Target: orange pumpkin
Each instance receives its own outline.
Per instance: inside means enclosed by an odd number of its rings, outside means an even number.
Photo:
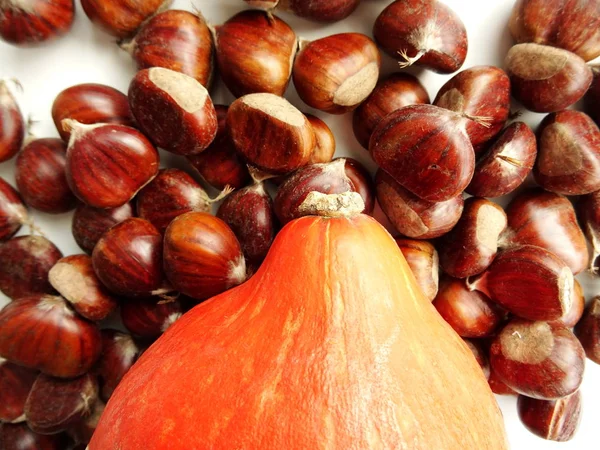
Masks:
[[[394,239],[372,218],[363,214],[352,215],[352,202],[362,202],[352,192],[325,199],[337,217],[304,217],[289,223],[277,237],[262,267],[248,282],[199,305],[173,325],[141,358],[120,384],[108,404],[88,449],[93,450],[224,449],[264,450],[314,450],[319,449],[504,450],[508,448],[502,416],[482,372],[469,349],[436,312],[419,288]],[[306,205],[323,208],[322,201],[309,194]],[[339,214],[340,198],[344,206]]]

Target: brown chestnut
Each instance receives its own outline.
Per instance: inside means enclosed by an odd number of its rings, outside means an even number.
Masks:
[[[101,351],[101,338],[99,329],[95,324],[78,316],[60,296],[38,295],[12,301],[0,311],[0,356],[22,366],[38,370],[48,375],[63,378],[72,378],[85,374],[99,358]]]
[[[358,7],[360,0],[319,0],[307,2],[303,0],[245,0],[251,7],[270,11],[274,9],[278,6],[301,17],[320,22],[334,22],[339,21],[347,17]]]
[[[511,86],[514,97],[518,100],[528,109],[535,112],[555,112],[565,109],[582,98],[590,86],[593,78],[592,71],[579,56],[562,49],[531,43],[516,45],[509,50],[505,63],[507,72],[511,80]]]
[[[309,114],[305,114],[312,127],[316,140],[316,144],[309,159],[309,164],[329,163],[332,160],[336,149],[336,141],[333,133],[326,123],[318,117]]]
[[[6,424],[0,424],[0,447],[3,450],[63,450],[67,447],[68,443],[64,435],[60,434],[50,435],[43,435],[35,433],[24,423],[20,424]]]
[[[377,83],[381,61],[380,55],[376,45],[368,36],[358,33],[342,33],[323,38],[307,43],[301,43],[293,67],[292,77],[299,96],[308,106],[333,114],[343,114],[356,108],[370,95]]]
[[[543,439],[560,442],[565,442],[571,440],[576,434],[581,418],[581,393],[578,391],[573,394],[561,399],[551,400],[535,399],[520,395],[518,399],[517,406],[519,417],[522,422],[529,431]]]
[[[248,10],[238,13],[222,25],[216,27],[215,40],[217,60],[220,74],[225,84],[235,97],[240,97],[247,94],[263,92],[283,96],[288,85],[292,70],[292,66],[298,46],[295,32],[284,21],[273,15],[267,15],[259,11]]]
[[[472,340],[467,339],[463,339],[468,348],[472,351],[473,355],[480,366],[483,372],[485,377],[489,380],[490,374],[490,366],[488,358],[483,347],[479,342]]]
[[[25,403],[38,374],[36,371],[14,364],[4,359],[0,358],[0,394],[2,397],[2,402],[0,402],[0,422],[17,423],[25,421],[24,413]]]
[[[597,364],[600,364],[600,296],[596,296],[586,309],[582,318],[575,328],[575,332],[583,347],[588,358]]]
[[[304,115],[286,100],[273,94],[261,93],[247,95],[238,99],[230,106],[227,116],[227,128],[235,147],[244,157],[248,162],[267,172],[279,174],[289,173],[308,163],[316,144],[316,140],[312,125]]]
[[[121,317],[123,324],[127,330],[133,334],[142,338],[151,339],[157,338],[182,316],[183,310],[181,303],[175,299],[164,299],[155,297],[148,299],[131,299],[125,302],[121,308]]]
[[[92,407],[92,411],[90,415],[84,419],[70,426],[67,432],[68,434],[75,442],[81,445],[72,448],[72,450],[87,450],[87,445],[91,440],[92,436],[95,431],[106,406],[107,405],[98,398]]]
[[[71,28],[74,20],[75,12],[74,0],[29,0],[25,2],[21,0],[5,0],[0,3],[0,38],[9,43],[17,45],[24,45],[37,43],[50,40],[66,34]]]
[[[76,242],[86,253],[91,254],[96,244],[105,232],[113,226],[130,218],[134,215],[133,207],[129,202],[119,207],[110,209],[101,209],[95,208],[82,204],[77,208],[73,216],[72,225],[72,233]]]
[[[70,129],[63,127],[62,123],[63,119],[72,119],[84,124],[93,124],[102,123],[119,124],[129,126],[134,126],[134,120],[130,111],[127,96],[114,88],[100,84],[87,83],[73,86],[66,89],[59,93],[52,104],[52,117],[55,125],[62,139],[68,143],[70,138]]]
[[[434,306],[445,321],[461,336],[467,338],[478,338],[491,336],[503,322],[506,316],[505,311],[492,302],[487,296],[480,292],[469,290],[464,280],[443,276],[440,282],[439,291],[433,302]]]
[[[23,224],[28,222],[28,215],[27,210],[21,198],[16,190],[0,176],[0,242],[8,240],[17,233]]]
[[[490,368],[490,374],[488,379],[488,383],[493,393],[497,395],[508,396],[518,396],[517,392],[505,384],[498,376],[491,366]]]
[[[572,300],[571,307],[567,313],[557,320],[550,322],[562,325],[568,328],[573,328],[579,322],[583,315],[585,307],[585,297],[582,286],[576,278],[574,281],[574,288],[572,294]]]
[[[129,202],[137,193],[142,188],[158,174],[159,158],[157,150],[143,134],[136,130],[127,126],[106,124],[85,125],[67,118],[62,125],[71,129],[72,134],[68,146],[66,172],[68,184],[75,195],[86,204],[98,208],[114,208]]]
[[[537,154],[537,143],[535,135],[529,126],[522,122],[514,122],[506,128],[476,162],[474,175],[466,190],[471,195],[490,198],[503,196],[512,192],[523,183],[533,168]]]
[[[0,291],[12,299],[38,294],[51,293],[53,289],[48,280],[48,272],[63,255],[54,244],[44,237],[29,235],[13,238],[0,245]]]
[[[119,331],[109,329],[101,330],[102,338],[102,353],[96,369],[98,375],[100,386],[100,395],[104,401],[108,401],[117,386],[124,376],[137,360],[141,354],[141,350],[130,335]]]
[[[15,98],[9,89],[6,80],[0,80],[0,163],[4,162],[14,157],[21,148],[25,135],[25,122],[20,109]],[[0,6],[0,23],[2,20],[2,11]],[[15,82],[16,86],[20,86],[19,82]]]
[[[353,128],[354,134],[360,144],[368,150],[370,137],[377,126],[382,119],[389,114],[403,107],[415,104],[426,104],[431,102],[428,93],[418,79],[412,75],[404,73],[395,73],[379,82],[369,97],[354,111],[353,120]]]
[[[431,301],[435,298],[438,292],[439,282],[439,263],[438,254],[434,246],[430,242],[415,240],[398,238],[396,241],[406,260],[418,284],[426,298]]]
[[[146,220],[138,218],[130,218],[116,225],[108,230],[97,243],[92,254],[92,262],[95,273],[108,290],[116,294],[129,297],[134,296],[145,296],[160,292],[164,287],[164,278],[162,268],[162,235],[151,223]]]
[[[78,201],[69,188],[66,177],[66,146],[62,140],[57,138],[48,138],[46,139],[37,139],[30,142],[24,147],[17,157],[16,170],[15,176],[18,189],[25,202],[33,208],[51,214],[60,214],[74,209]]]
[[[165,232],[164,245],[164,266],[167,277],[177,291],[197,300],[204,300],[214,296],[245,281],[246,277],[246,266],[241,247],[234,233],[225,222],[218,218],[205,213],[197,212],[191,212],[180,216],[173,220]]]
[[[514,319],[495,337],[490,350],[490,359],[491,367],[506,384],[520,394],[533,398],[550,400],[565,397],[577,391],[582,382],[585,360],[585,353],[575,335],[565,327],[538,321],[534,322],[522,319]]]
[[[420,199],[405,189],[383,170],[378,170],[375,177],[375,182],[378,202],[381,208],[396,230],[403,235],[416,239],[432,239],[443,235],[451,230],[459,220],[463,212],[464,204],[462,194],[443,202],[431,202]]]
[[[118,299],[106,291],[94,272],[91,257],[87,255],[72,255],[61,259],[53,266],[48,275],[49,282],[59,294],[69,302],[75,311],[85,318],[94,321],[101,321],[108,317],[118,307]]]
[[[460,69],[466,59],[468,44],[466,28],[458,15],[445,4],[437,0],[396,0],[384,9],[375,22],[373,33],[378,45],[393,58],[401,58],[400,66],[404,68],[413,64],[420,65],[439,73],[451,73]]]
[[[375,207],[376,196],[375,185],[371,174],[364,165],[357,160],[352,158],[347,157],[345,158],[335,158],[334,161],[341,159],[345,159],[345,166],[344,166],[346,175],[350,180],[354,191],[360,194],[365,205],[364,214],[372,215]]]
[[[577,211],[579,216],[579,220],[587,238],[591,245],[592,250],[590,260],[590,271],[594,274],[598,273],[599,267],[597,260],[600,253],[600,190],[582,197],[577,205]]]
[[[591,85],[584,98],[585,111],[594,119],[597,124],[600,123],[600,67],[592,66],[593,76],[593,80]]]
[[[212,81],[213,73],[214,48],[211,31],[203,18],[190,12],[181,10],[168,10],[154,16],[143,24],[132,41],[121,46],[125,50],[131,54],[139,70],[155,67],[161,67],[177,71],[194,78],[205,87],[209,87]]]
[[[216,136],[217,128],[217,119],[216,112],[208,92],[205,87],[193,78],[179,72],[159,67],[139,71],[131,82],[128,93],[130,108],[141,130],[159,147],[178,155],[187,155],[200,153],[210,145]]]

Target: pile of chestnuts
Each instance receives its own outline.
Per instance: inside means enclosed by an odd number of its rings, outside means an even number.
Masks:
[[[565,441],[573,438],[582,413],[581,386],[586,357],[600,365],[600,295],[587,304],[576,275],[588,269],[597,275],[600,262],[600,71],[586,63],[600,55],[600,0],[591,0],[571,11],[559,1],[516,0],[508,26],[515,43],[506,56],[504,67],[480,66],[462,69],[468,50],[467,31],[459,16],[440,0],[390,0],[373,25],[373,39],[361,33],[341,33],[306,42],[277,14],[281,9],[316,22],[338,22],[354,12],[361,0],[245,0],[248,7],[215,27],[198,12],[169,9],[170,0],[80,0],[89,21],[119,40],[138,68],[126,94],[102,84],[80,84],[63,90],[50,109],[58,137],[38,139],[30,135],[14,94],[18,81],[0,80],[0,163],[16,158],[15,184],[0,178],[0,291],[12,300],[0,312],[0,450],[23,448],[85,448],[115,387],[144,350],[190,308],[249,279],[258,270],[280,228],[304,214],[300,206],[310,192],[361,194],[366,213],[387,219],[423,293],[474,353],[496,394],[518,396],[517,408],[524,427],[546,440]],[[76,11],[72,0],[0,0],[0,40],[27,47],[68,33]],[[72,234],[82,253],[65,257],[32,221],[30,209],[53,215],[73,211]],[[336,139],[324,120],[328,114],[346,114],[357,141],[379,167],[374,177],[357,159],[335,157]],[[380,77],[382,53],[396,59],[399,69],[414,65],[442,74],[454,74],[432,99],[417,77],[401,71]],[[511,97],[528,110],[547,114],[535,132],[511,113]],[[230,105],[214,105],[210,92],[217,75],[236,98]],[[291,81],[304,105],[320,112],[319,117],[304,113],[283,97]],[[180,156],[189,170],[161,167],[160,150]],[[510,194],[513,198],[506,208],[488,199]],[[586,112],[567,109],[585,97]],[[210,197],[208,188],[221,192]]]

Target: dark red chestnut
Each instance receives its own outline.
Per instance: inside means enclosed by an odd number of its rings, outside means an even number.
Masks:
[[[36,139],[28,143],[18,155],[15,174],[17,186],[22,197],[27,204],[33,208],[51,214],[63,213],[75,208],[78,201],[71,191],[67,182],[65,170],[66,166],[66,146],[62,140],[57,138]]]
[[[141,354],[141,350],[130,335],[114,330],[106,329],[101,331],[102,337],[102,355],[98,363],[96,370],[99,378],[100,388],[100,395],[104,401],[108,401],[117,386],[125,375],[137,360]]]
[[[526,191],[514,198],[507,208],[508,226],[499,241],[499,246],[505,248],[515,245],[529,244],[545,248],[559,257],[568,265],[574,274],[578,274],[587,268],[589,263],[589,256],[584,234],[578,224],[574,208],[570,201],[566,197],[538,189]]]
[[[497,395],[508,396],[517,396],[518,394],[511,388],[504,383],[498,376],[491,366],[490,369],[490,374],[488,379],[488,383],[493,393]]]
[[[44,237],[31,235],[13,238],[0,245],[0,290],[7,296],[13,299],[37,294],[52,293],[53,289],[48,280],[48,272],[63,255],[54,244]]]
[[[316,140],[316,144],[310,157],[309,164],[329,163],[332,160],[336,149],[336,141],[333,133],[326,123],[318,117],[308,114],[305,115],[312,126]]]
[[[123,324],[127,330],[133,334],[142,338],[153,339],[157,338],[163,333],[177,320],[183,315],[183,309],[181,303],[177,300],[155,297],[148,299],[131,299],[124,303],[121,308],[121,317]]]
[[[520,394],[533,398],[549,400],[562,398],[575,392],[581,386],[585,361],[585,353],[575,335],[565,327],[540,321],[534,322],[521,319],[513,319],[494,339],[490,351],[490,361],[492,369],[503,382]]]
[[[315,134],[312,126],[306,117],[290,103],[282,97],[266,93],[247,95],[238,99],[230,106],[227,116],[227,129],[237,150],[250,163],[258,168],[270,173],[283,174],[291,172],[308,163],[316,144]]]
[[[430,242],[415,240],[398,238],[396,241],[406,260],[418,284],[426,298],[431,301],[435,298],[438,292],[439,282],[439,261],[438,254],[434,246]]]
[[[12,363],[6,360],[0,358],[0,394],[2,397],[2,402],[0,402],[0,422],[17,423],[25,421],[24,413],[25,403],[38,374],[38,372]]]
[[[0,424],[0,448],[3,450],[64,450],[68,444],[63,434],[47,435],[43,435],[35,433],[25,424],[6,424]]]
[[[216,55],[220,74],[225,84],[235,97],[239,97],[247,94],[264,92],[282,96],[285,92],[288,85],[292,70],[292,66],[298,45],[295,32],[284,21],[273,15],[267,15],[259,11],[248,10],[238,13],[222,25],[217,27],[215,35]]]
[[[480,366],[483,372],[485,377],[489,380],[490,374],[490,366],[488,358],[484,349],[482,345],[477,341],[467,339],[463,339],[468,348],[472,351],[473,355]]]
[[[538,131],[538,137],[539,147],[537,160],[533,172],[536,181],[546,190],[566,195],[582,195],[600,190],[600,130],[590,117],[581,112],[568,110],[548,115],[542,122]]]
[[[90,441],[95,431],[106,406],[107,405],[98,398],[92,407],[92,411],[90,415],[84,419],[70,426],[67,432],[68,434],[75,442],[81,445],[72,448],[72,450],[87,450],[87,445]]]
[[[553,400],[543,400],[530,398],[522,395],[519,396],[517,405],[519,417],[527,429],[534,434],[544,439],[559,442],[565,442],[571,440],[576,434],[581,418],[581,393],[578,391],[573,394],[564,398]]]
[[[0,311],[0,356],[19,365],[38,370],[48,375],[63,378],[72,378],[87,373],[99,357],[101,352],[101,338],[99,329],[96,325],[78,316],[60,296],[38,295],[12,301]]]
[[[347,17],[358,7],[360,0],[319,0],[307,2],[303,0],[244,0],[252,7],[268,11],[272,10],[278,6],[301,17],[320,22],[334,22],[339,21]]]
[[[82,0],[81,4],[84,11],[90,20],[97,25],[110,34],[119,38],[126,38],[130,36],[147,20],[163,8],[168,8],[173,0]]]
[[[426,104],[431,102],[428,93],[418,79],[412,75],[405,73],[395,73],[380,81],[371,94],[355,111],[353,117],[353,131],[359,143],[368,150],[370,137],[378,124],[387,115],[403,107],[415,104]]]
[[[464,202],[462,194],[443,202],[431,202],[420,199],[405,189],[383,170],[378,170],[375,177],[375,182],[378,202],[381,208],[396,230],[406,236],[417,239],[432,239],[443,235],[451,230],[459,220],[463,212]]]
[[[537,154],[537,143],[535,135],[531,129],[524,122],[514,122],[506,128],[476,162],[474,175],[466,191],[471,195],[490,198],[503,196],[512,192],[522,184],[533,168]]]
[[[370,215],[372,214],[375,206],[376,197],[375,186],[372,176],[365,166],[361,164],[358,160],[348,157],[344,158],[337,158],[334,160],[345,159],[345,166],[344,166],[346,175],[350,180],[354,191],[360,194],[364,202],[365,206],[364,213]]]
[[[508,75],[502,69],[492,66],[476,66],[460,72],[447,82],[439,91],[433,105],[463,114],[467,117],[478,118],[484,122],[471,121],[467,124],[466,131],[473,145],[477,146],[490,140],[502,130],[509,116],[510,110],[510,81]]]
[[[94,321],[101,321],[108,317],[118,307],[118,299],[106,291],[94,272],[91,257],[87,255],[72,255],[61,259],[53,266],[48,275],[49,281],[56,291],[67,300],[76,311],[85,318]]]
[[[139,70],[154,67],[161,67],[181,72],[195,79],[206,87],[210,86],[213,74],[213,62],[214,54],[212,34],[204,19],[188,11],[176,10],[168,10],[154,16],[141,27],[132,41],[121,46],[131,54]]]
[[[585,297],[582,286],[576,278],[574,281],[574,289],[572,293],[572,300],[571,307],[567,313],[557,320],[550,322],[565,326],[568,328],[573,328],[579,322],[583,315],[585,307]]]
[[[380,55],[376,45],[368,36],[358,33],[342,33],[323,38],[307,43],[301,43],[300,48],[294,63],[292,75],[295,87],[301,99],[309,106],[333,114],[342,114],[354,109],[370,95],[377,83],[381,61]]]
[[[92,260],[94,271],[102,283],[113,293],[129,297],[134,296],[146,296],[156,293],[164,287],[164,280],[162,268],[162,235],[151,223],[146,220],[138,218],[130,218],[116,225],[107,231],[97,243],[92,254]]]
[[[575,328],[575,332],[583,347],[588,358],[597,364],[600,364],[600,297],[596,296],[586,309],[582,318]]]
[[[22,200],[16,190],[2,178],[0,176],[0,242],[10,239],[13,235],[17,233],[23,224],[29,222],[27,210]]]
[[[134,121],[130,111],[127,96],[114,88],[100,84],[87,83],[73,86],[66,89],[59,93],[52,106],[52,117],[55,125],[62,139],[68,143],[70,138],[70,129],[65,129],[62,124],[63,119],[72,119],[84,124],[108,123],[134,126]]]
[[[594,119],[596,123],[600,123],[600,67],[592,66],[593,76],[593,80],[591,85],[584,98],[585,104],[585,111]]]
[[[535,112],[555,112],[565,109],[582,98],[590,86],[593,78],[591,69],[586,65],[584,60],[571,52],[557,48],[531,43],[514,45],[508,53],[505,63],[507,72],[511,80],[511,86],[514,97],[518,100],[528,109]]]
[[[431,105],[412,105],[393,112],[384,118],[376,128],[370,140],[369,151],[378,165],[406,189],[421,199],[433,202],[441,202],[449,200],[461,194],[470,182],[474,172],[475,158],[473,147],[466,132],[466,128],[471,121],[463,115]]]
[[[72,226],[72,233],[76,242],[86,253],[91,254],[97,242],[108,229],[117,224],[134,216],[133,207],[129,202],[119,207],[110,209],[101,209],[95,208],[82,204],[77,208],[73,217]]]
[[[164,244],[164,266],[167,277],[177,291],[197,300],[203,300],[214,296],[245,281],[246,277],[246,266],[241,247],[234,233],[224,221],[207,213],[191,212],[178,217],[172,221],[165,233]]]
[[[436,0],[397,0],[392,3],[380,14],[375,23],[373,33],[377,42],[382,49],[394,58],[401,58],[400,66],[404,68],[414,64],[423,66],[431,70],[441,73],[451,73],[460,69],[466,59],[468,44],[466,28],[457,14],[443,3]]]
[[[21,148],[24,140],[25,132],[25,123],[20,109],[15,98],[9,89],[6,80],[0,80],[0,163],[4,162],[14,157]],[[2,8],[0,5],[0,28],[2,20]],[[21,86],[17,81],[16,86]]]
[[[136,130],[126,126],[105,124],[85,125],[67,118],[62,124],[71,129],[72,134],[67,153],[67,180],[72,191],[84,203],[97,208],[115,208],[128,202],[148,183],[158,174],[159,158],[157,150],[143,134]]]
[[[200,153],[212,143],[217,133],[217,119],[216,112],[208,92],[205,87],[193,78],[179,72],[159,67],[139,71],[131,82],[128,93],[130,108],[141,130],[158,146],[166,150],[179,155],[188,155]]]
[[[513,39],[519,43],[533,42],[565,49],[577,54],[585,60],[590,61],[600,55],[600,37],[596,31],[600,26],[600,4],[595,0],[581,2],[577,0],[517,0],[513,8],[509,24],[509,29]]]
[[[0,3],[0,38],[11,44],[20,45],[34,44],[56,38],[65,34],[70,30],[74,20],[75,10],[74,0],[29,0],[25,2],[21,0],[5,0]]]

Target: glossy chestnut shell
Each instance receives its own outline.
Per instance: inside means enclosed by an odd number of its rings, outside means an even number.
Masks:
[[[15,98],[7,86],[7,81],[0,80],[0,163],[4,162],[14,157],[21,148],[24,140],[25,132],[25,122],[20,109]]]
[[[21,227],[28,219],[27,210],[21,198],[16,190],[2,178],[0,176],[0,242],[5,241],[9,239],[18,232]]]

